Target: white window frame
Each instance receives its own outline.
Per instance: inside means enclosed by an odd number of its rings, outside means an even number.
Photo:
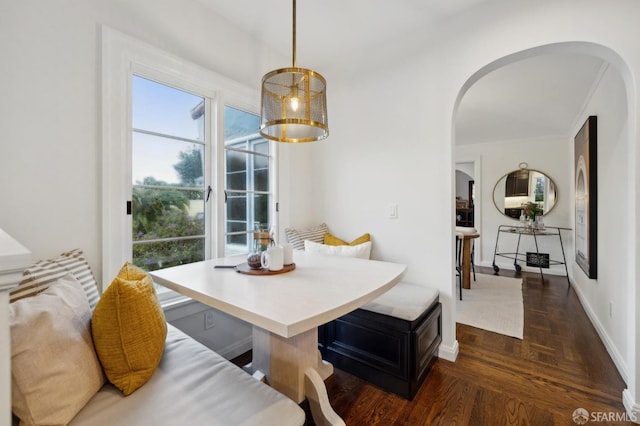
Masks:
[[[248,163],[246,167],[247,176],[246,177],[246,188],[254,188],[254,178],[251,172],[254,168],[255,157],[258,156],[266,157],[269,162],[269,171],[273,170],[273,143],[257,133],[236,138],[238,143],[246,143],[247,148],[238,148],[231,146],[226,146],[227,141],[225,141],[224,151],[233,151],[246,154]],[[248,190],[234,190],[224,187],[228,197],[230,192],[238,194],[269,195],[273,200],[274,194],[274,189],[271,183],[268,191]],[[248,239],[252,231],[251,224],[255,222],[254,218],[255,206],[252,201],[247,203],[246,209],[247,227],[246,233]],[[257,142],[255,141],[267,142],[270,148],[268,155],[258,153],[250,147]],[[268,224],[273,224],[273,211],[269,211]],[[226,237],[234,233],[225,233],[225,253],[226,251]],[[244,232],[238,231],[238,235]],[[247,244],[252,244],[249,240]],[[224,174],[226,175],[226,169]]]
[[[209,106],[212,118],[218,125],[212,127],[212,122],[205,124],[212,139],[208,156],[209,170],[205,170],[205,179],[209,179],[213,190],[209,203],[205,206],[206,230],[210,237],[210,246],[204,250],[210,258],[224,255],[225,214],[224,195],[224,105],[259,114],[260,97],[257,88],[249,88],[225,77],[103,25],[102,30],[102,263],[102,290],[106,289],[126,261],[131,261],[132,251],[132,216],[126,214],[126,204],[131,198],[131,78],[134,74],[213,99]],[[270,141],[271,160],[270,165],[273,193],[269,216],[278,227],[278,215],[275,208],[278,200],[277,146]]]

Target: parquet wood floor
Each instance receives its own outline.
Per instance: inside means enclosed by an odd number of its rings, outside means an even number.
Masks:
[[[590,411],[625,413],[621,400],[625,385],[597,334],[581,306],[575,293],[567,284],[566,277],[546,276],[543,284],[539,274],[523,272],[520,276],[510,271],[500,271],[500,275],[523,277],[524,325],[524,339],[520,340],[457,323],[457,339],[459,343],[459,354],[455,364],[438,358],[413,401],[409,401],[383,391],[339,369],[325,382],[332,406],[348,425],[541,425],[576,425],[571,416],[578,407]],[[314,425],[307,404],[303,402],[309,425]],[[478,268],[479,272],[492,273],[491,268]],[[246,363],[247,357],[237,362]],[[594,423],[602,426],[607,422]]]

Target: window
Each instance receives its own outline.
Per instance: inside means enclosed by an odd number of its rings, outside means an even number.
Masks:
[[[138,76],[133,74],[132,79],[132,229],[132,262],[143,269],[149,271],[205,259],[206,231],[204,161],[206,157],[208,136],[205,132],[205,98]]]
[[[270,181],[270,143],[259,134],[259,119],[257,115],[226,106],[224,115],[225,183],[226,208],[225,215],[225,255],[248,253],[252,242],[252,234],[256,227],[268,227],[270,223],[270,208],[272,195]]]
[[[102,98],[103,102],[102,190],[103,244],[102,280],[104,288],[110,283],[125,261],[131,261],[148,270],[248,251],[248,236],[256,223],[278,224],[275,209],[275,159],[273,144],[259,137],[257,112],[260,104],[258,88],[250,88],[104,26],[102,36],[103,62]]]

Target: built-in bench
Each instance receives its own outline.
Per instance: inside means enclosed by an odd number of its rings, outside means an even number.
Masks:
[[[15,384],[14,391],[20,398],[20,409],[24,417],[66,419],[39,421],[46,424],[100,425],[150,425],[202,424],[298,426],[305,424],[305,412],[295,402],[254,378],[222,357],[169,324],[160,362],[148,381],[128,396],[108,381],[102,386],[103,381],[77,383],[78,375],[66,374],[82,371],[81,377],[102,377],[102,372],[96,374],[97,356],[78,357],[78,346],[84,355],[90,347],[93,352],[93,342],[86,338],[86,314],[90,315],[100,295],[91,270],[80,250],[64,253],[57,258],[37,262],[29,266],[31,256],[27,250],[0,229],[0,425],[19,424],[17,415],[12,417],[12,381],[16,381],[16,371],[20,372],[20,384],[28,384],[26,389]],[[49,355],[47,367],[34,362],[32,368],[16,370],[29,363],[16,363],[12,353],[11,328],[19,314],[15,307],[20,304],[20,313],[27,310],[23,302],[30,302],[29,309],[34,312],[41,306],[62,306],[59,311],[43,311],[42,320],[29,322],[28,326],[48,327],[54,318],[84,337],[73,340],[65,335],[65,345],[56,345],[56,355]],[[46,398],[35,397],[42,389],[43,381],[59,383],[63,380],[70,385],[66,392],[55,388]],[[88,302],[78,303],[78,297],[68,289],[76,287]],[[44,345],[34,337],[18,341]],[[76,355],[72,360],[67,357],[72,349]],[[63,287],[67,288],[66,293],[54,292]],[[43,299],[37,299],[40,293],[45,293]],[[60,297],[65,297],[64,302],[56,302]],[[86,400],[78,401],[90,392]],[[83,373],[93,369],[91,375]],[[136,364],[138,371],[143,369]]]
[[[318,332],[319,346],[323,359],[331,363],[337,368],[350,373],[383,389],[410,400],[414,397],[424,380],[437,354],[438,347],[442,338],[441,307],[438,291],[424,286],[400,282],[386,293],[361,308],[320,327]]]

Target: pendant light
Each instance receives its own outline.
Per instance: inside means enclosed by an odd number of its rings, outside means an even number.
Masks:
[[[296,143],[318,141],[326,138],[329,134],[326,101],[326,80],[317,72],[296,66],[296,0],[293,0],[293,67],[277,69],[266,74],[262,79],[261,102],[261,117],[260,134],[264,137],[273,141]]]

